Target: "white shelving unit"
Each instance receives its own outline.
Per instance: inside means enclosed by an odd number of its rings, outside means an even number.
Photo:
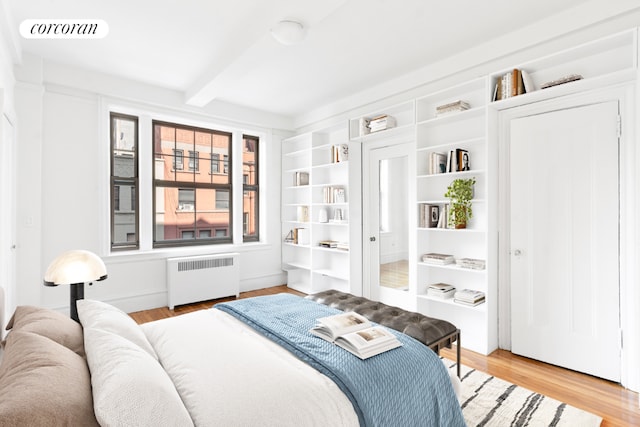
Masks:
[[[497,341],[497,333],[489,322],[489,313],[496,311],[496,305],[488,279],[487,270],[492,268],[493,258],[488,245],[490,232],[487,221],[489,210],[486,200],[490,197],[487,170],[492,167],[488,154],[486,97],[487,91],[487,79],[482,78],[416,99],[416,199],[418,204],[439,205],[441,209],[450,202],[443,196],[453,180],[475,178],[473,206],[473,217],[468,223],[466,229],[432,228],[416,226],[417,241],[417,310],[426,315],[450,321],[461,329],[464,347],[486,354]],[[459,289],[470,289],[482,291],[486,296],[486,303],[473,307],[427,296],[427,287],[434,283],[448,283]],[[458,149],[468,150],[471,170],[466,171],[431,174],[429,167],[431,153],[445,153]],[[422,255],[431,252],[451,254],[458,258],[473,258],[485,260],[487,266],[485,270],[472,270],[449,265],[444,266],[428,264],[421,261]],[[436,107],[459,100],[466,101],[471,107],[465,111],[453,112],[437,116]]]
[[[632,29],[550,55],[522,63],[452,87],[389,106],[379,106],[373,110],[394,117],[395,127],[372,133],[362,132],[360,116],[349,119],[347,126],[320,130],[291,138],[283,142],[283,234],[294,227],[310,228],[310,245],[283,245],[283,266],[289,273],[289,286],[307,293],[330,288],[361,294],[363,255],[362,248],[361,163],[361,146],[368,143],[397,143],[415,140],[415,198],[410,208],[417,210],[421,203],[443,206],[449,202],[444,196],[447,186],[456,178],[475,178],[472,219],[463,230],[420,227],[417,221],[410,229],[412,282],[410,286],[417,310],[426,315],[450,321],[461,329],[464,347],[486,355],[498,347],[498,263],[505,251],[498,252],[498,247],[507,247],[503,236],[498,236],[498,192],[506,190],[498,180],[498,114],[499,110],[638,81],[638,30]],[[439,282],[449,283],[459,289],[465,288],[484,291],[487,302],[474,307],[427,296],[427,286]],[[497,80],[515,68],[527,71],[534,83],[535,91],[497,101],[492,101]],[[469,152],[470,171],[430,174],[429,153],[444,153],[459,148]],[[485,259],[486,269],[476,270],[427,264],[421,261],[421,255],[431,252],[446,253],[459,258]],[[322,187],[342,185],[346,188],[347,199],[345,205],[327,204],[322,201]],[[351,161],[333,165],[327,155],[330,145],[348,142]],[[322,207],[330,211],[343,208],[348,215],[346,223],[321,223],[316,220]],[[349,239],[351,250],[347,253],[318,247],[317,242],[324,239],[340,240]],[[471,109],[437,116],[436,107],[460,100],[468,102]],[[311,184],[304,188],[291,187],[296,171],[309,171]],[[583,79],[544,89],[540,85],[571,74],[580,74]],[[306,223],[297,222],[296,211],[303,206],[310,208],[310,220]],[[369,120],[377,114],[363,115]]]
[[[308,232],[308,243],[283,243],[282,256],[283,269],[288,272],[288,286],[305,293],[313,293],[328,289],[359,293],[358,289],[361,285],[361,269],[362,257],[361,248],[360,163],[360,145],[349,143],[346,126],[336,126],[329,128],[292,137],[283,141],[282,202],[282,224],[283,240],[294,228],[305,228]],[[358,161],[352,162],[342,156],[338,159],[333,157],[333,146],[347,145],[349,152]],[[296,172],[309,173],[309,184],[302,186],[294,185]],[[323,241],[333,241],[347,244],[349,248],[328,248],[318,245]],[[299,222],[298,209],[307,209],[309,221]],[[326,193],[339,189],[344,198],[327,198]],[[321,212],[326,213],[326,217],[321,219]]]

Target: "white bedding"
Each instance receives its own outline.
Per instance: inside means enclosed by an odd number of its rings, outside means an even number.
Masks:
[[[142,325],[143,330],[151,343],[161,363],[174,383],[195,425],[274,426],[358,426],[358,418],[349,400],[331,380],[274,343],[260,335],[228,314],[215,309],[195,312]]]
[[[350,401],[333,381],[237,319],[217,309],[204,310],[152,322],[139,326],[125,313],[105,303],[82,299],[78,304],[79,317],[83,326],[85,350],[90,371],[94,408],[97,419],[102,426],[136,425],[209,426],[359,426],[358,417]],[[459,382],[450,369],[456,395]]]

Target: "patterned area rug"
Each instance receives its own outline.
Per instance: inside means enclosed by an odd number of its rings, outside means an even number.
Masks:
[[[468,427],[479,426],[491,427],[518,426],[578,426],[583,427],[600,426],[602,419],[595,415],[550,398],[465,366],[461,364],[461,396],[460,400],[464,417]],[[456,363],[445,359],[445,364],[455,372]]]

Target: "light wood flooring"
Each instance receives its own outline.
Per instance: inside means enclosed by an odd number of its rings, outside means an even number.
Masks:
[[[462,349],[462,363],[468,366],[534,391],[596,414],[603,418],[602,427],[623,426],[640,426],[640,403],[638,394],[627,390],[617,384],[587,375],[543,363],[519,356],[503,350],[498,350],[487,356]],[[176,307],[174,311],[166,307],[132,313],[129,314],[136,322],[141,323],[157,320],[211,307],[213,303],[232,299],[232,298],[223,299]],[[240,298],[250,297],[284,292],[300,295],[305,295],[283,286],[241,293]],[[446,349],[441,352],[442,356],[455,360],[455,350]]]
[[[383,264],[380,265],[380,286],[402,290],[408,290],[409,282],[408,272],[409,272],[408,260],[402,260]]]

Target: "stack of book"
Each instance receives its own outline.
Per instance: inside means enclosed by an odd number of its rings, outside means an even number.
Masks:
[[[460,100],[456,101],[442,105],[436,107],[436,115],[438,116],[449,113],[454,112],[458,112],[467,110],[471,107],[468,102]]]
[[[442,283],[436,283],[431,285],[427,289],[427,295],[433,297],[443,299],[448,299],[453,298],[456,290],[454,286],[448,284]]]
[[[454,302],[464,305],[472,306],[476,306],[485,302],[485,295],[483,292],[469,289],[464,289],[455,292],[454,297]]]
[[[460,258],[456,260],[456,264],[461,267],[464,268],[479,270],[484,270],[485,268],[485,260],[468,258]]]
[[[386,115],[382,115],[377,117],[370,119],[368,125],[369,131],[372,133],[379,131],[388,129],[396,126],[396,121],[393,117]]]
[[[318,245],[321,247],[326,248],[337,248],[338,244],[338,242],[337,241],[329,240],[322,240],[324,241],[319,241]]]
[[[440,265],[445,265],[454,263],[455,259],[453,255],[436,253],[427,253],[422,256],[422,261],[429,264]]]

